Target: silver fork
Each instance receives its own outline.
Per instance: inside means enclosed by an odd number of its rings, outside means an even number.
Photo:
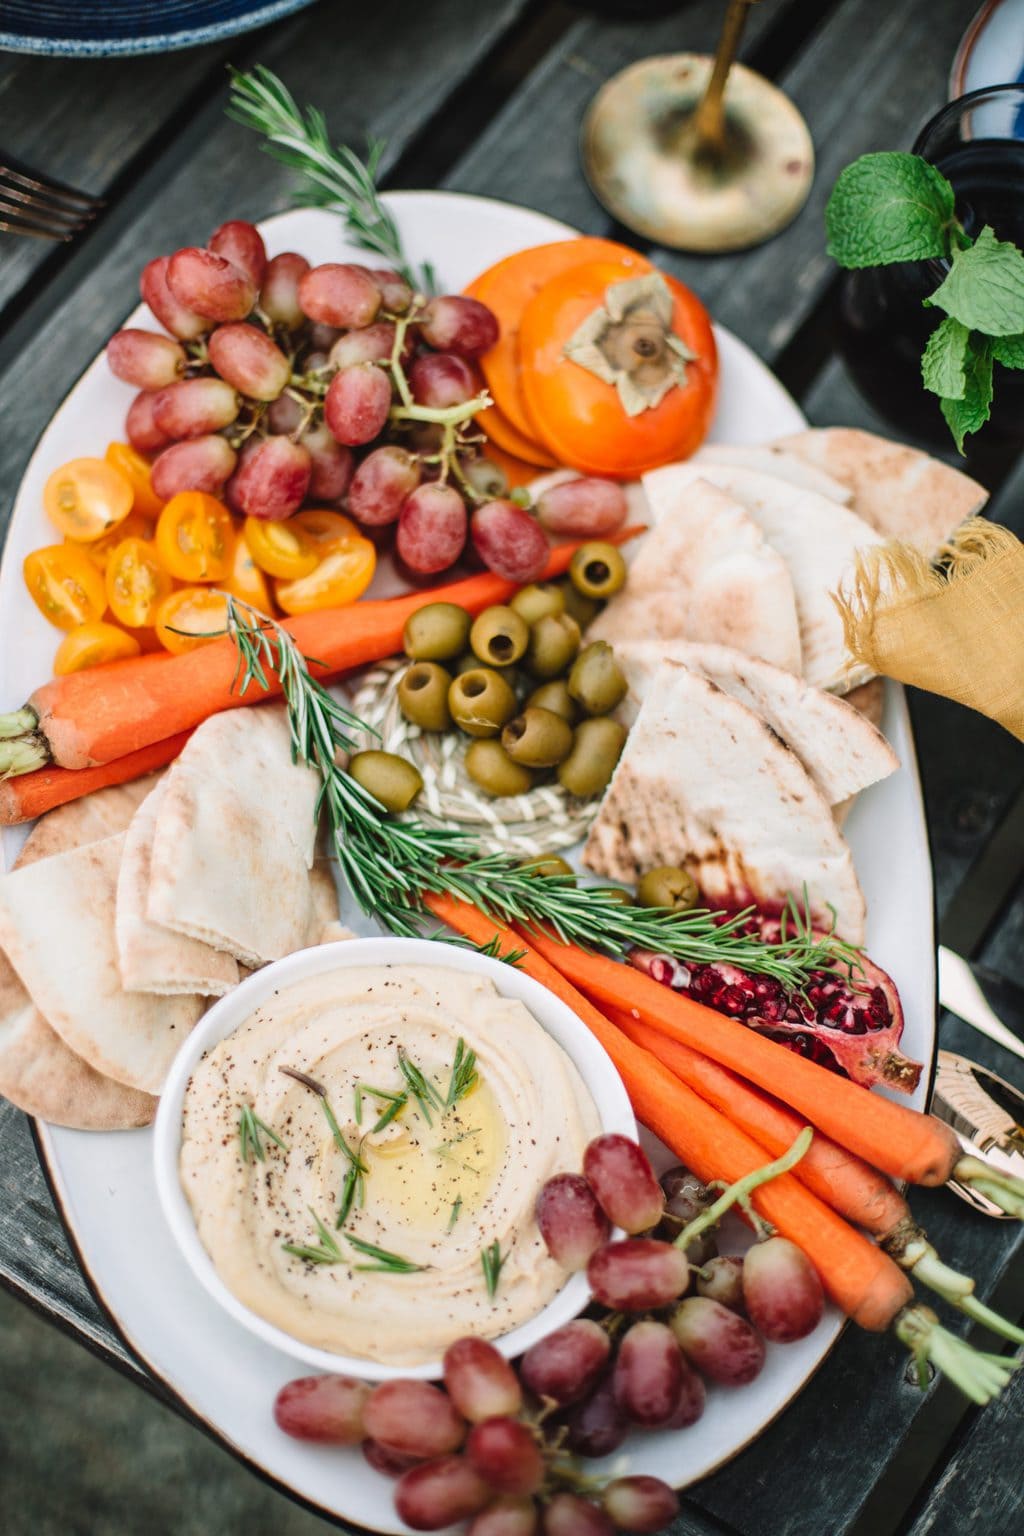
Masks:
[[[0,231],[18,235],[68,242],[91,223],[104,205],[104,200],[54,181],[43,178],[8,158],[0,159]]]

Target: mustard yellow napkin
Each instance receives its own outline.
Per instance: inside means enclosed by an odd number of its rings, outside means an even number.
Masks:
[[[997,721],[1019,739],[1024,740],[1024,545],[1009,530],[975,516],[958,528],[933,565],[918,551],[900,542],[870,549],[859,556],[852,581],[833,596],[843,620],[846,645],[852,657],[885,676],[961,702]]]

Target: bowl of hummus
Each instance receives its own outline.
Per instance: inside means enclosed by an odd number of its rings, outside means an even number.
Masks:
[[[268,1343],[315,1367],[380,1380],[395,1376],[438,1377],[447,1345],[468,1333],[489,1338],[511,1359],[582,1310],[590,1299],[585,1274],[567,1272],[548,1253],[533,1217],[537,1192],[554,1173],[580,1170],[585,1145],[603,1130],[637,1134],[627,1094],[609,1058],[567,1004],[513,966],[472,950],[419,939],[375,938],[345,941],[294,954],[253,974],[209,1011],[181,1048],[162,1095],[155,1128],[155,1170],[160,1203],[183,1255],[200,1282],[232,1318]]]

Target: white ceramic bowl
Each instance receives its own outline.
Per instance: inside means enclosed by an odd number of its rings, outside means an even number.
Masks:
[[[270,1345],[319,1370],[346,1373],[377,1381],[400,1377],[437,1378],[441,1373],[441,1361],[398,1367],[323,1350],[298,1340],[241,1304],[221,1280],[198,1235],[178,1169],[184,1096],[189,1078],[203,1054],[237,1029],[273,992],[312,976],[348,966],[418,965],[453,969],[489,976],[502,996],[518,999],[568,1054],[594,1101],[603,1130],[637,1136],[636,1124],[625,1089],[607,1054],[571,1009],[543,986],[511,965],[470,950],[426,940],[383,937],[351,940],[302,951],[257,971],[212,1007],[181,1046],[162,1093],[154,1129],[155,1175],[159,1201],[174,1238],[197,1279],[232,1318]],[[535,1317],[493,1341],[505,1356],[515,1358],[538,1339],[578,1314],[591,1298],[585,1275],[577,1272]]]

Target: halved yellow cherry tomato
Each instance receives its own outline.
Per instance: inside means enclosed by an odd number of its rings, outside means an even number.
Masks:
[[[283,521],[271,521],[247,517],[244,526],[244,539],[257,566],[267,574],[289,581],[311,574],[318,564],[319,552],[293,518]]]
[[[80,624],[101,619],[106,609],[107,602],[103,576],[80,547],[73,545],[53,545],[34,550],[24,559],[23,574],[29,593],[44,616],[59,628],[69,630]]]
[[[235,542],[230,573],[219,585],[235,597],[272,616],[275,610],[270,583],[264,573],[256,564],[244,538],[238,537]]]
[[[174,592],[161,603],[156,616],[156,633],[162,645],[173,654],[181,654],[208,643],[224,631],[227,621],[227,600],[222,593],[203,587],[189,587]]]
[[[106,593],[111,611],[119,622],[131,628],[151,627],[154,623],[157,609],[172,587],[171,577],[160,562],[153,544],[138,538],[129,538],[120,542],[111,554],[105,573]]]
[[[322,559],[312,574],[289,582],[277,582],[276,597],[281,608],[288,614],[298,614],[320,609],[346,605],[360,597],[372,581],[376,563],[376,547],[367,539],[356,536],[339,545]]]
[[[358,525],[346,516],[331,509],[314,508],[301,511],[288,520],[290,527],[300,529],[321,558],[347,540],[360,535],[361,531]]]
[[[132,512],[125,520],[99,539],[86,544],[65,538],[65,543],[80,549],[99,570],[105,572],[109,560],[116,547],[127,538],[137,538],[147,541],[152,539],[154,527],[149,519]]]
[[[129,479],[102,459],[80,457],[65,464],[51,474],[44,489],[43,500],[47,515],[61,533],[77,541],[88,542],[101,537],[126,518],[132,509],[133,489]]]
[[[199,491],[184,491],[172,497],[161,510],[157,524],[155,539],[157,553],[166,570],[176,578],[190,583],[221,582],[230,572],[232,548],[235,538],[234,524],[227,508],[213,496]]]
[[[68,632],[58,648],[54,663],[55,675],[64,675],[113,661],[138,656],[141,651],[140,643],[120,627],[101,621],[92,621],[77,626]]]
[[[149,462],[129,444],[114,441],[108,445],[104,455],[105,461],[126,478],[132,486],[133,496],[133,512],[147,518],[156,519],[163,504],[152,489]]]

